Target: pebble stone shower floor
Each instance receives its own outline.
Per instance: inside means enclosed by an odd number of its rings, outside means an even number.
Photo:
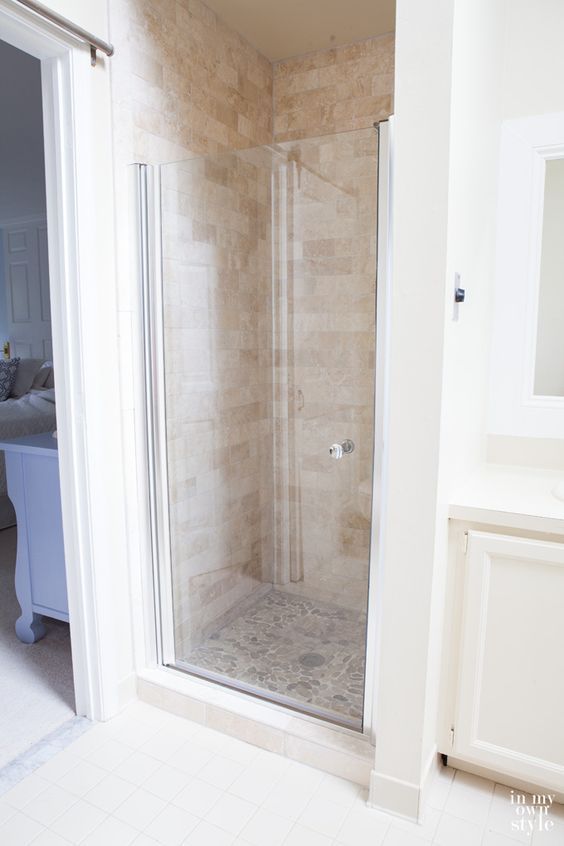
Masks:
[[[203,642],[182,658],[187,664],[298,702],[360,725],[362,718],[366,615],[356,611],[325,602],[316,601],[273,588],[251,604],[241,607],[241,612],[207,637]]]

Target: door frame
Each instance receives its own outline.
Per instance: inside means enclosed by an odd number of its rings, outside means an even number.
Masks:
[[[106,396],[96,398],[96,370],[100,370],[100,346],[106,359],[117,361],[117,309],[115,305],[115,262],[110,93],[107,60],[99,59],[96,69],[90,66],[90,49],[44,19],[5,0],[0,0],[0,28],[2,40],[41,60],[50,288],[54,361],[57,377],[57,427],[62,511],[76,708],[77,714],[104,720],[116,713],[131,692],[132,684],[123,684],[123,668],[116,657],[115,628],[116,605],[128,598],[117,592],[118,582],[112,567],[119,555],[127,562],[123,508],[123,474],[121,470],[121,420],[119,404],[119,375],[110,374]],[[107,299],[101,308],[94,294]],[[123,620],[128,620],[130,612],[122,608]],[[91,290],[100,279],[98,292]]]

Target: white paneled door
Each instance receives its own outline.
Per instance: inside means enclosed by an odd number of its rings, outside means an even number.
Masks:
[[[564,544],[533,539],[470,531],[469,536],[463,602],[463,615],[453,756],[560,792],[564,791],[564,550]]]
[[[3,274],[5,297],[4,302],[0,302],[0,308],[5,311],[5,331],[8,336],[0,341],[10,340],[11,356],[52,359],[51,325],[47,239],[47,227],[45,219],[35,219],[5,226],[2,230]]]

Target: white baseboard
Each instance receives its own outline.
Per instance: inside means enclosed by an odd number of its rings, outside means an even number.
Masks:
[[[370,779],[368,806],[413,821],[418,821],[421,789],[419,785],[377,772],[373,769]]]
[[[368,805],[373,808],[417,822],[422,818],[429,789],[440,767],[439,759],[436,747],[433,748],[424,767],[420,783],[415,783],[396,778],[373,770],[370,777]]]

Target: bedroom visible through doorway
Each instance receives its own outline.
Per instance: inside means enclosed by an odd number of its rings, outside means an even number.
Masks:
[[[52,347],[41,75],[41,61],[0,40],[0,76],[5,81],[0,90],[2,129],[0,136],[0,667],[0,770],[74,716],[75,705],[61,513],[56,432],[55,379]]]

